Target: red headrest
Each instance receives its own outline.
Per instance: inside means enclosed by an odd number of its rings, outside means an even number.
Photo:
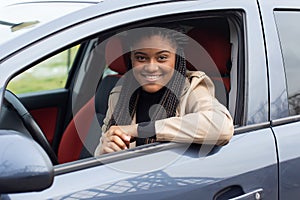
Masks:
[[[217,25],[213,26],[213,25],[209,27],[201,27],[196,29],[192,29],[192,30],[188,32],[188,36],[195,40],[195,41],[205,49],[210,56],[214,63],[217,67],[221,76],[222,76],[229,73],[229,70],[227,66],[231,56],[231,46],[229,38],[229,35],[227,30],[223,30],[220,26]],[[212,70],[216,70],[211,68],[211,66],[207,65],[205,66],[196,66],[194,67],[199,67],[204,71],[209,74],[214,73]],[[190,64],[186,67],[191,68]],[[190,56],[186,54],[187,58]],[[199,58],[198,54],[198,60],[202,57]],[[189,50],[192,51],[194,50]]]
[[[122,41],[119,37],[115,36],[114,36],[110,38],[109,38],[106,45],[105,50],[105,56],[106,62],[110,69],[122,75],[126,73],[127,69],[125,60],[124,55],[124,51],[122,43]]]

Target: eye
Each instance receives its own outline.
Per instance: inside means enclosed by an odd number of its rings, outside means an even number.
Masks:
[[[158,61],[161,62],[163,62],[167,60],[168,58],[168,56],[166,55],[159,55],[158,57]]]
[[[142,62],[146,61],[146,57],[141,55],[136,55],[135,57],[135,61],[136,60],[140,62]]]

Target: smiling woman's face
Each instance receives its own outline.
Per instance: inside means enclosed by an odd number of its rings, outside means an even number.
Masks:
[[[131,53],[131,58],[133,69],[134,76],[142,87],[144,91],[151,93],[157,92],[170,81],[174,72],[176,53],[176,45],[172,44],[170,40],[158,35],[143,38],[133,45]]]

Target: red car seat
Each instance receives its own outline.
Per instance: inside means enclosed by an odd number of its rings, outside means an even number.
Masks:
[[[231,58],[231,47],[229,29],[228,24],[223,21],[216,20],[212,20],[207,23],[199,25],[199,27],[191,29],[188,33],[189,38],[190,36],[190,41],[185,51],[187,62],[187,68],[190,70],[199,70],[204,72],[211,78],[215,85],[215,92],[216,96],[220,102],[227,106],[228,102],[228,94],[230,90],[230,80]]]

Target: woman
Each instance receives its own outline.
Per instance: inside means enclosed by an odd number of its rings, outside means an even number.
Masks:
[[[102,154],[114,152],[141,145],[158,141],[171,141],[176,142],[224,145],[229,141],[233,134],[233,121],[227,109],[221,104],[217,100],[214,96],[214,86],[212,82],[203,72],[199,71],[190,72],[186,70],[186,63],[183,52],[183,45],[187,39],[183,34],[174,30],[162,28],[147,27],[134,30],[129,32],[131,48],[131,70],[125,75],[120,85],[116,86],[111,93],[109,100],[109,108],[102,129],[104,133],[100,139],[100,142],[95,152],[95,156]]]

